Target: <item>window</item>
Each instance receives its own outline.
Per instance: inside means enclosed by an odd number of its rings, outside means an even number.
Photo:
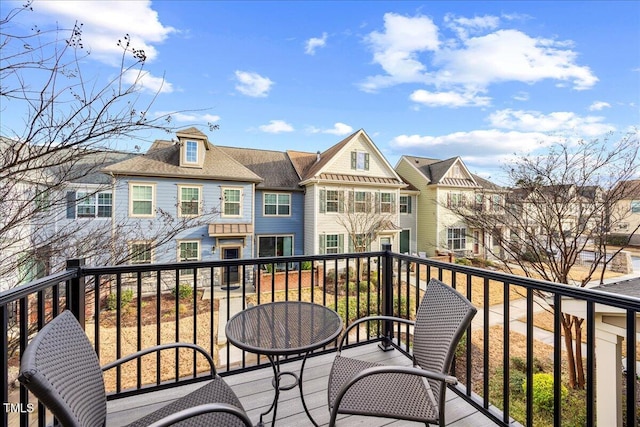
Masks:
[[[179,186],[180,208],[179,210],[180,216],[195,216],[199,215],[200,211],[200,188],[198,187]]]
[[[235,189],[227,188],[223,190],[223,216],[241,216],[241,189]]]
[[[484,202],[484,198],[483,194],[476,194],[475,197],[475,206],[476,210],[481,211],[483,211]]]
[[[400,213],[407,214],[411,214],[412,210],[412,208],[411,204],[412,200],[411,196],[400,196],[399,201],[399,205]]]
[[[640,213],[640,200],[632,200],[630,203],[630,208],[632,213]]]
[[[179,249],[178,258],[179,262],[191,261],[195,261],[199,260],[200,254],[199,246],[201,242],[197,241],[180,241],[178,249]],[[192,269],[180,269],[180,275],[192,275],[195,271]]]
[[[370,195],[368,192],[356,191],[354,194],[354,211],[361,213],[368,213],[370,210]]]
[[[86,192],[80,192],[80,191],[76,193],[77,201],[77,218],[91,218],[95,217],[96,207],[95,196]]]
[[[466,248],[466,228],[447,228],[447,244],[449,249],[454,250],[462,250]]]
[[[353,151],[351,154],[351,170],[369,170],[369,153],[364,152]]]
[[[132,264],[148,264],[152,262],[152,244],[149,242],[133,242],[129,244],[130,262]]]
[[[325,238],[324,253],[329,254],[333,254],[342,252],[339,243],[339,235],[331,234],[333,235],[326,235]]]
[[[447,206],[451,208],[454,208],[462,205],[464,198],[462,193],[448,193],[448,197]]]
[[[501,208],[501,196],[499,195],[493,195],[491,201],[492,199],[492,203],[491,208],[495,213],[495,211],[499,211]]]
[[[394,194],[392,193],[380,193],[380,212],[383,213],[393,213],[394,211]]]
[[[37,187],[34,201],[37,210],[43,211],[47,211],[51,205],[50,195],[49,190],[45,187]]]
[[[289,216],[291,211],[291,194],[268,193],[264,193],[264,216]]]
[[[336,190],[326,190],[326,212],[335,212],[335,213],[339,212],[340,201],[339,192]]]
[[[187,141],[186,140],[184,153],[185,157],[185,163],[198,163],[198,143],[195,141]]]
[[[268,257],[291,256],[293,253],[293,236],[259,236],[258,241],[259,246],[258,251],[258,257]]]
[[[131,216],[145,216],[149,217],[154,215],[154,186],[147,184],[130,184],[130,212]]]
[[[108,192],[92,193],[84,191],[79,191],[75,193],[76,213],[75,218],[110,218],[112,214],[112,194]]]

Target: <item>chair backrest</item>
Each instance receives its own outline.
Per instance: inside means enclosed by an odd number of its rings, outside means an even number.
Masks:
[[[456,290],[436,279],[431,279],[427,285],[425,294],[418,308],[414,332],[414,345],[413,352],[415,363],[421,367],[430,371],[447,374],[452,362],[456,346],[478,310],[463,296]],[[429,380],[435,399],[441,399],[441,382]]]
[[[42,328],[30,342],[21,359],[21,369],[19,380],[49,409],[64,427],[104,426],[106,418],[106,399],[103,375],[94,349],[74,315],[69,311],[64,311]]]

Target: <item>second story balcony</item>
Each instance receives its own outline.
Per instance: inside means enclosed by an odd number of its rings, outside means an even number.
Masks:
[[[254,425],[273,397],[271,364],[265,355],[251,353],[234,346],[225,334],[225,326],[234,315],[250,308],[277,301],[306,301],[330,308],[340,316],[345,327],[368,315],[391,315],[413,320],[430,278],[436,278],[460,291],[479,310],[458,346],[451,372],[459,381],[447,389],[447,425],[464,426],[491,425],[563,426],[586,425],[637,426],[639,410],[637,370],[640,299],[599,290],[582,289],[492,271],[394,253],[389,246],[383,252],[100,267],[84,265],[81,260],[71,260],[66,271],[0,293],[1,351],[0,377],[3,408],[2,426],[50,425],[53,416],[16,380],[21,356],[37,331],[65,310],[71,310],[82,325],[102,365],[139,350],[159,344],[182,342],[197,344],[211,354],[217,371],[238,395]],[[206,380],[207,362],[188,351],[167,350],[136,359],[104,375],[111,414],[107,425],[123,425],[154,409],[161,401],[174,399]],[[373,361],[411,364],[413,327],[381,321],[353,329],[345,338],[346,351]],[[304,371],[304,392],[308,409],[319,425],[328,425],[327,377],[336,349],[336,340],[311,352]],[[275,425],[311,425],[295,392],[282,391]],[[569,372],[562,315],[583,319],[582,336],[572,343],[581,362],[580,376],[574,380]],[[338,419],[337,425],[369,424],[386,425],[394,420],[351,416]],[[303,361],[302,355],[291,354],[279,361],[284,367],[298,369]],[[392,425],[415,425],[399,422]]]

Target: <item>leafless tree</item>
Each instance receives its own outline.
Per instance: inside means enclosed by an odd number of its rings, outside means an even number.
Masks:
[[[0,140],[0,199],[3,205],[0,220],[0,281],[9,273],[14,273],[13,284],[21,282],[14,274],[29,269],[37,258],[60,257],[71,251],[74,240],[84,240],[84,247],[103,254],[106,248],[116,256],[110,260],[116,263],[126,261],[114,240],[92,246],[77,232],[87,224],[60,227],[55,212],[64,212],[68,202],[64,197],[68,183],[79,182],[102,169],[109,161],[113,162],[113,140],[140,140],[142,131],[175,131],[170,115],[151,118],[148,113],[158,94],[143,97],[140,84],[145,75],[146,52],[132,46],[129,35],[113,42],[121,48],[119,66],[106,82],[99,76],[87,76],[83,69],[91,53],[83,46],[81,22],[68,29],[41,30],[35,26],[25,33],[15,23],[18,15],[32,12],[31,2],[0,17],[0,113],[20,114],[20,124],[3,119]],[[164,226],[159,243],[194,224],[197,220],[174,219],[159,213]],[[93,236],[97,239],[113,236],[111,232]],[[115,224],[121,228],[127,224]]]
[[[628,196],[630,188],[623,184],[636,177],[640,167],[638,163],[639,144],[637,131],[632,131],[616,141],[606,138],[574,143],[567,141],[554,143],[541,155],[528,155],[520,157],[507,168],[508,179],[512,187],[506,199],[505,206],[490,216],[474,202],[483,198],[481,194],[474,200],[459,207],[456,212],[472,228],[499,236],[499,242],[494,248],[484,248],[510,272],[559,283],[581,287],[594,280],[602,281],[606,268],[625,246],[611,248],[608,238],[611,230],[631,213],[616,208]],[[569,370],[569,385],[575,388],[584,388],[585,381],[580,344],[573,347],[573,341],[581,342],[583,319],[564,313],[561,317]],[[578,281],[572,278],[572,269],[579,265],[587,269]],[[591,254],[590,260],[582,257],[584,252]],[[637,230],[629,230],[630,235],[636,234]]]

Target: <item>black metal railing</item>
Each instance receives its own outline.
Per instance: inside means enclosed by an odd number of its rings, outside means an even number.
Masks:
[[[541,329],[535,322],[541,317],[547,316],[552,342],[547,369],[553,378],[552,400],[546,409],[551,425],[563,425],[567,409],[577,412],[586,425],[596,424],[596,329],[603,307],[620,313],[628,367],[625,372],[611,372],[618,382],[636,378],[636,317],[640,309],[640,299],[541,281],[494,271],[398,254],[387,251],[364,253],[100,267],[90,267],[77,260],[69,261],[67,271],[0,293],[0,318],[3,328],[0,337],[0,351],[4,361],[0,375],[4,425],[47,425],[47,413],[41,404],[34,413],[30,411],[32,401],[25,388],[16,384],[19,357],[33,335],[62,310],[69,309],[79,318],[103,365],[136,350],[154,345],[178,341],[195,343],[204,347],[212,354],[221,375],[232,375],[268,365],[265,358],[240,351],[226,343],[223,332],[226,321],[237,312],[251,305],[280,300],[303,300],[325,305],[337,310],[347,325],[362,316],[382,314],[413,318],[428,280],[434,276],[458,289],[480,309],[460,346],[453,369],[461,384],[452,389],[497,424],[508,425],[515,420],[525,425],[537,424],[541,409],[534,399],[533,387],[522,387],[522,383],[534,384],[534,373],[540,366],[535,350],[540,344],[534,336]],[[172,350],[165,354],[151,355],[117,369],[105,377],[109,399],[200,381],[206,366],[194,354]],[[584,397],[579,405],[568,406],[564,390],[567,376],[563,370],[564,357],[561,317],[568,310],[578,310],[585,318],[586,343]],[[393,348],[410,355],[412,330],[405,325],[385,323],[355,330],[346,340],[350,347],[379,341],[383,349]],[[638,408],[636,380],[629,380],[618,398],[625,399],[624,425],[636,425]],[[334,351],[333,344],[315,352],[320,354]],[[514,355],[519,353],[519,368],[514,367]]]

